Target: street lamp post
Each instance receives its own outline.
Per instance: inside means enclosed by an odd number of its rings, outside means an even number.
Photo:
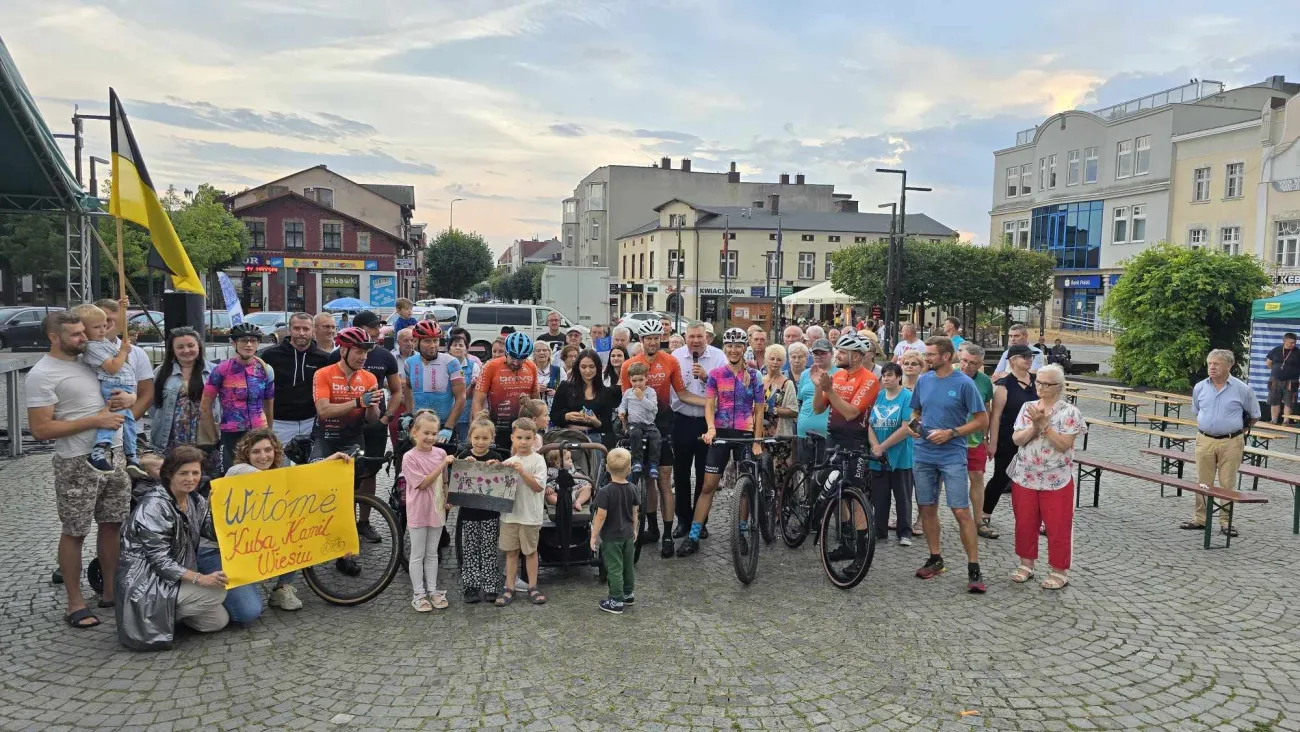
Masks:
[[[677,259],[675,275],[676,279],[674,295],[676,297],[674,310],[675,314],[674,331],[681,330],[681,319],[683,304],[683,300],[681,283],[682,269],[684,258],[682,247],[682,235],[683,217],[679,216],[677,220],[676,235],[677,233]],[[696,292],[697,298],[700,297]]]
[[[456,198],[451,200],[449,207],[449,225],[448,230],[450,231],[454,230],[454,204],[459,201],[464,201],[464,198]]]
[[[884,314],[889,312],[889,302],[891,295],[891,289],[890,284],[893,280],[893,271],[895,267],[893,254],[895,245],[895,237],[897,230],[897,202],[879,204],[878,208],[889,208],[891,212],[889,235],[887,250],[887,267],[884,291],[886,296],[886,300],[882,312],[882,320],[889,324],[888,316]],[[892,351],[893,344],[889,341],[890,327],[886,324],[886,341],[882,345],[887,353]]]
[[[902,256],[906,233],[906,191],[929,192],[932,188],[911,186],[907,186],[907,171],[903,169],[876,168],[876,172],[901,175],[901,187],[900,200],[897,211],[898,231],[897,244],[893,243],[892,236],[887,259],[887,270],[891,276],[887,277],[886,314],[887,329],[886,338],[886,347],[891,349],[897,340],[897,313],[900,306],[903,260]]]

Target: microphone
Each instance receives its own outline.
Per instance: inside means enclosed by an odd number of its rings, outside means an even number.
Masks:
[[[694,365],[698,365],[699,360],[700,356],[692,352],[691,354],[692,360]],[[697,380],[699,380],[699,375],[694,375]]]

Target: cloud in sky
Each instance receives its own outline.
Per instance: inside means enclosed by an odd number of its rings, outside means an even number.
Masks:
[[[417,188],[417,218],[439,225],[450,200],[458,197],[456,224],[479,230],[499,251],[514,238],[558,234],[561,202],[590,170],[608,164],[647,165],[663,156],[692,158],[697,170],[722,171],[734,160],[748,180],[772,180],[787,171],[856,195],[865,210],[897,197],[897,179],[873,173],[876,165],[907,166],[915,183],[935,188],[908,206],[985,241],[993,189],[992,152],[1056,110],[1100,107],[1198,78],[1245,85],[1277,73],[1300,79],[1300,24],[1287,0],[1226,4],[1218,0],[1068,0],[1047,4],[940,3],[906,7],[794,5],[767,0],[658,0],[506,0],[357,3],[346,0],[234,0],[216,5],[146,0],[11,0],[0,5],[0,27],[47,119],[59,128],[77,99],[85,112],[103,111],[110,84],[124,96],[154,176],[183,189],[205,181],[235,189],[320,163],[367,182],[409,183]],[[107,152],[107,131],[90,127],[89,154]]]

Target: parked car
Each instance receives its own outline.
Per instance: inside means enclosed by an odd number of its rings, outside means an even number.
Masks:
[[[22,348],[49,349],[49,342],[41,327],[41,322],[49,311],[63,311],[63,307],[12,306],[0,308],[0,348]]]
[[[269,344],[276,342],[276,329],[287,328],[289,318],[292,313],[275,311],[261,311],[245,315],[244,320],[249,323],[258,327]]]
[[[676,314],[660,311],[636,311],[626,313],[615,323],[615,327],[622,325],[629,327],[635,333],[637,327],[643,322],[649,320],[661,320],[666,319],[672,322],[676,319]],[[683,317],[674,324],[674,332],[684,332],[686,324],[690,322],[688,318]]]
[[[458,320],[458,311],[450,306],[415,306],[412,311],[412,316],[418,320],[425,320],[432,319],[437,321],[441,326],[445,327],[456,325]],[[398,314],[394,311],[384,322],[389,325],[393,325],[398,318]]]
[[[567,330],[573,323],[562,313],[547,306],[524,305],[497,303],[466,303],[461,306],[458,324],[470,332],[470,351],[481,358],[490,354],[491,344],[500,334],[502,327],[511,325],[516,331],[526,333],[534,338],[547,330],[547,318],[552,311],[561,314],[561,330]],[[588,328],[578,325],[583,341],[590,343]]]
[[[159,326],[160,330],[164,325],[164,314],[158,311],[133,310],[128,310],[128,329],[139,328],[151,328],[150,319]]]
[[[449,298],[432,298],[419,300],[414,303],[417,308],[427,308],[437,306],[443,306],[450,307],[458,312],[464,303],[462,300]]]

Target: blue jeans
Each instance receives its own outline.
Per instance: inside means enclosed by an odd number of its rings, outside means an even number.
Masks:
[[[130,458],[135,458],[137,450],[137,427],[133,414],[129,408],[116,412],[124,417],[122,428],[122,440],[123,454]],[[114,380],[100,380],[101,395],[107,404],[112,391],[120,391],[135,394],[135,385],[128,382],[121,382]],[[116,431],[112,429],[96,429],[95,444],[111,444]]]
[[[937,505],[941,479],[944,486],[947,504],[950,509],[970,508],[969,485],[967,467],[964,455],[960,462],[943,464],[915,461],[913,466],[916,500],[918,505],[923,506]]]
[[[263,599],[258,584],[254,583],[227,590],[223,604],[232,622],[243,625],[252,623],[259,618],[263,610]],[[221,570],[222,566],[219,548],[200,547],[198,553],[198,571],[205,574]],[[282,583],[286,583],[287,579],[282,578]]]

